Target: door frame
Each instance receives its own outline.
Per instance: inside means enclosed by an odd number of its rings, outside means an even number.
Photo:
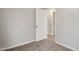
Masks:
[[[55,40],[56,32],[56,11],[54,11],[53,14],[53,34]]]

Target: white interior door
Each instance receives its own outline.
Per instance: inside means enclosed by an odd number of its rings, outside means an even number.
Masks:
[[[37,8],[36,11],[36,41],[42,40],[43,39],[47,39],[47,10],[46,9],[42,9],[41,7],[41,9]]]

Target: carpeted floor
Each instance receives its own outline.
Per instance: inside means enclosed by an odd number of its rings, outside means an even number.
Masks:
[[[56,41],[52,40],[54,39],[49,36],[48,39],[46,39],[36,42],[34,42],[21,46],[11,49],[5,50],[8,51],[73,51],[69,49],[59,45],[54,42]]]

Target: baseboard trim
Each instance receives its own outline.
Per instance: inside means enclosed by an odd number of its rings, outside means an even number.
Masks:
[[[36,40],[37,41],[45,40],[45,39]],[[47,39],[47,38],[46,38]]]
[[[55,36],[55,34],[50,34],[48,33],[47,35]]]
[[[35,42],[35,40],[30,40],[32,41],[25,42],[15,45],[4,48],[0,49],[0,51],[4,51],[10,49],[20,46],[30,43]]]
[[[62,46],[72,50],[73,51],[78,51],[78,50],[70,47],[59,42],[56,41],[54,42]]]
[[[53,36],[55,34],[49,33],[46,35],[52,35]]]

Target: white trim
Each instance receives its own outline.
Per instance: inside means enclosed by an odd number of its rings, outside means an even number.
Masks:
[[[70,49],[74,51],[78,51],[78,50],[70,47],[59,42],[56,41],[54,42],[62,46]]]
[[[36,40],[37,41],[45,40],[45,39]],[[47,38],[46,38],[47,39]]]
[[[0,51],[2,51],[13,48],[23,45],[30,43],[35,41],[36,40],[32,40],[30,41],[21,43],[11,46],[0,49]]]
[[[48,35],[53,35],[51,36],[55,35],[52,33],[48,33]]]

